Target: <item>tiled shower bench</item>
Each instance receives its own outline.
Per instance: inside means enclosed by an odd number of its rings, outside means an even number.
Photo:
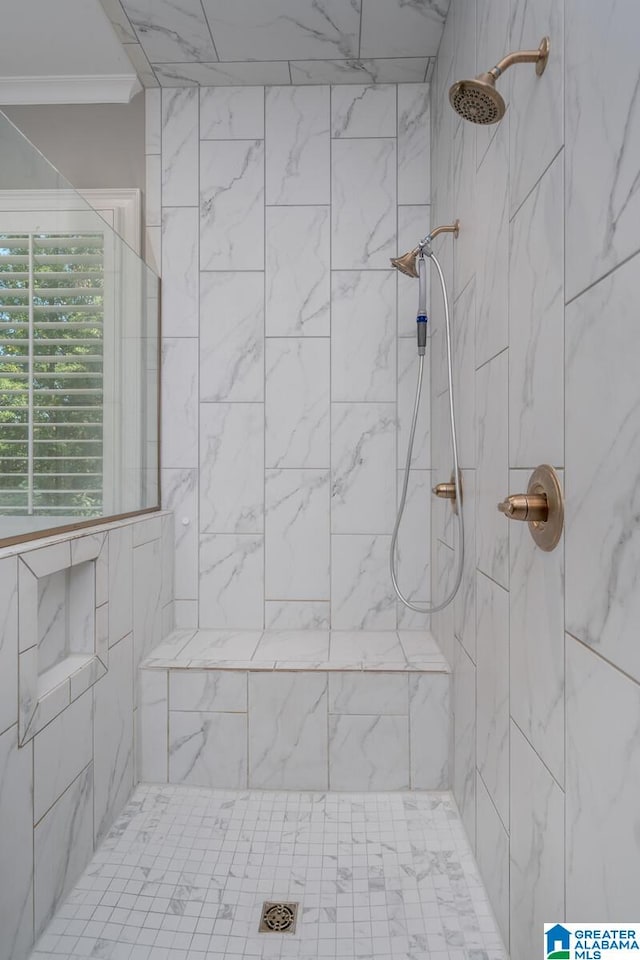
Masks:
[[[143,781],[181,783],[208,787],[356,791],[405,790],[410,789],[441,790],[449,787],[450,669],[430,634],[423,632],[267,631],[193,630],[174,632],[141,663],[138,718],[138,776]]]

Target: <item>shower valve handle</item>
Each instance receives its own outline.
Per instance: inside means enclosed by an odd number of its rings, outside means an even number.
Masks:
[[[552,551],[560,541],[564,520],[564,502],[560,481],[553,467],[547,464],[542,464],[536,468],[530,477],[526,493],[507,496],[498,506],[498,510],[511,520],[527,521],[531,535],[538,546],[545,551]]]
[[[504,514],[508,519],[533,522],[546,522],[548,515],[548,502],[545,494],[516,494],[508,496],[503,502],[498,504],[498,510]]]

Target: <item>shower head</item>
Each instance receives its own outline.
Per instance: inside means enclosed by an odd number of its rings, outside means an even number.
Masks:
[[[507,68],[518,63],[535,63],[537,76],[541,76],[547,64],[549,52],[549,38],[544,36],[537,50],[510,53],[489,71],[479,74],[475,79],[458,81],[451,86],[449,93],[449,100],[455,111],[466,120],[483,125],[495,123],[502,119],[506,110],[505,101],[495,88],[496,81]]]
[[[443,233],[452,233],[457,239],[459,232],[459,219],[452,224],[439,226],[435,228],[412,250],[397,258],[391,258],[391,264],[403,274],[412,278],[418,278],[419,274],[416,265],[418,257],[431,242],[434,238]]]

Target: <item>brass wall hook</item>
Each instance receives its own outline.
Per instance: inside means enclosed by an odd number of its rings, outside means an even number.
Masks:
[[[528,523],[530,532],[537,545],[544,551],[552,551],[557,545],[561,537],[564,520],[564,503],[562,491],[557,474],[551,466],[544,464],[536,468],[530,478],[526,494],[518,494],[507,496],[497,507],[509,520],[520,520]]]

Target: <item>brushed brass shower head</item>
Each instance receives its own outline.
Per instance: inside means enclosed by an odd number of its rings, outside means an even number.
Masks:
[[[456,219],[453,224],[442,225],[435,228],[412,250],[397,258],[390,258],[391,265],[407,276],[414,278],[418,278],[419,274],[416,265],[418,257],[431,242],[436,237],[443,233],[452,233],[456,239],[459,233],[459,220]]]
[[[511,52],[489,71],[479,74],[475,79],[458,81],[451,86],[449,93],[449,100],[455,111],[466,120],[481,125],[496,123],[504,116],[506,109],[505,101],[496,89],[496,81],[506,69],[515,64],[522,63],[535,63],[536,75],[542,76],[548,61],[550,40],[544,36],[537,50]]]

